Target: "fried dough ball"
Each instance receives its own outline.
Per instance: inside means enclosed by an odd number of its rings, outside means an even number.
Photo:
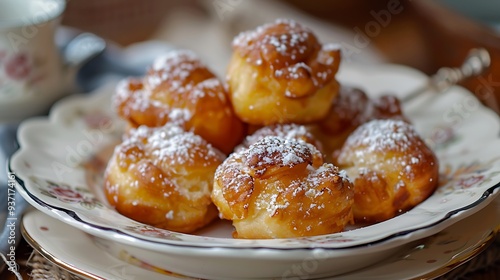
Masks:
[[[105,195],[110,204],[115,207],[118,212],[134,220],[160,228],[187,233],[203,227],[217,217],[218,213],[210,198],[215,170],[225,157],[221,152],[214,148],[199,136],[174,125],[169,124],[163,127],[153,128],[142,126],[136,129],[132,129],[122,143],[116,147],[105,173]]]
[[[248,149],[251,145],[268,136],[277,136],[283,138],[289,138],[303,141],[310,144],[314,146],[321,152],[322,150],[322,146],[320,142],[311,134],[309,130],[306,126],[297,124],[275,124],[277,125],[266,126],[261,128],[257,130],[252,134],[246,137],[241,144],[236,147],[235,151],[239,151],[243,149]]]
[[[374,120],[360,126],[349,137],[340,151],[338,158],[339,165],[346,170],[350,178],[354,180],[354,204],[353,208],[355,221],[380,222],[391,218],[410,209],[423,201],[433,193],[438,184],[438,160],[433,152],[418,135],[411,124],[400,120]]]
[[[335,78],[340,62],[340,50],[338,45],[331,44],[322,46],[312,31],[291,20],[278,20],[274,23],[262,26],[253,31],[241,33],[234,39],[233,44],[234,53],[230,62],[227,75],[231,100],[236,113],[243,121],[255,125],[269,125],[279,123],[308,123],[316,121],[324,117],[327,113],[334,98],[337,94],[339,85]]]
[[[241,141],[245,133],[244,124],[235,115],[225,87],[199,59],[193,52],[185,50],[179,50],[170,52],[156,60],[146,76],[140,80],[130,78],[122,81],[118,86],[114,101],[114,106],[120,116],[128,121],[133,128],[142,125],[157,127],[169,123],[174,123],[199,135],[220,150],[227,154]]]
[[[315,124],[308,127],[309,129],[322,144],[328,161],[332,161],[336,165],[336,154],[340,149],[350,134],[359,126],[371,120],[378,119],[393,119],[406,120],[399,101],[396,97],[387,94],[377,98],[370,98],[361,90],[356,88],[345,86],[341,86],[338,96],[334,100],[327,117]]]
[[[232,235],[236,238],[283,238],[318,235],[338,232],[343,230],[345,226],[353,220],[352,212],[353,196],[352,184],[346,176],[331,164],[324,164],[320,153],[313,145],[293,139],[288,139],[272,136],[268,136],[253,144],[247,149],[231,154],[216,171],[212,195],[212,199],[219,210],[221,218],[232,220],[236,232]]]

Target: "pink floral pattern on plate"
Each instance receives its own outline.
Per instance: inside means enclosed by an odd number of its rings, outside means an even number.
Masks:
[[[147,225],[136,225],[134,226],[127,226],[126,229],[130,230],[130,231],[138,233],[142,235],[153,237],[162,238],[173,240],[182,240],[176,236],[180,235],[178,233],[162,229]]]
[[[46,196],[57,199],[60,201],[71,204],[78,204],[85,208],[89,210],[96,208],[102,208],[103,204],[92,195],[87,188],[75,187],[71,187],[62,183],[57,183],[47,180],[39,179],[41,178],[32,177],[31,180],[40,186],[40,193]]]
[[[445,196],[458,190],[462,190],[480,186],[486,183],[491,183],[493,177],[500,175],[500,170],[491,170],[500,160],[500,156],[487,161],[481,162],[474,161],[460,164],[454,167],[450,164],[446,164],[440,173],[440,187],[438,188],[438,192],[443,192]]]

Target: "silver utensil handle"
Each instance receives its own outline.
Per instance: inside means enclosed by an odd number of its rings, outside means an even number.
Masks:
[[[434,75],[430,77],[429,82],[424,86],[413,91],[401,99],[402,102],[409,102],[428,90],[432,90],[436,92],[442,92],[454,85],[468,78],[479,75],[489,67],[491,63],[491,59],[488,50],[481,48],[471,50],[461,66],[456,68],[444,67],[439,69]]]

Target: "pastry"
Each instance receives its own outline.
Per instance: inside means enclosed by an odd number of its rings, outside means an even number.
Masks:
[[[174,123],[201,136],[215,147],[227,154],[231,152],[244,136],[245,132],[245,126],[235,115],[225,87],[193,52],[185,50],[176,50],[156,59],[146,76],[141,79],[127,78],[118,85],[114,101],[114,106],[121,117],[127,120],[132,127],[143,125],[151,127],[157,127],[169,123]]]
[[[244,149],[230,155],[218,168],[215,175],[212,198],[220,213],[221,218],[231,220],[235,229],[234,238],[283,238],[309,236],[333,233],[342,231],[346,225],[352,221],[353,192],[351,183],[344,173],[331,164],[324,164],[321,153],[312,145],[302,141],[272,136],[268,136],[251,145],[248,149]]]
[[[242,33],[233,40],[233,55],[228,68],[227,77],[231,101],[236,113],[243,121],[255,125],[268,125],[280,123],[309,123],[322,119],[327,113],[334,98],[337,94],[339,85],[335,78],[340,62],[340,50],[338,45],[330,44],[322,46],[312,31],[296,22],[291,20],[278,20],[273,23],[259,27],[255,30]]]
[[[338,164],[347,171],[348,175],[354,182],[354,204],[353,209],[355,220],[359,222],[379,222],[389,219],[410,209],[423,201],[432,194],[438,185],[439,168],[436,156],[420,137],[411,124],[400,120],[373,120],[360,126],[350,135],[341,149],[338,156]]]
[[[181,232],[192,232],[204,226],[217,217],[217,211],[210,198],[215,170],[225,158],[221,152],[214,148],[199,136],[174,125],[169,124],[163,127],[153,128],[142,126],[136,129],[132,129],[122,143],[116,147],[105,172],[105,194],[108,201],[118,212],[134,220],[160,228]]]
[[[332,105],[326,117],[320,121],[308,127],[318,140],[322,143],[327,159],[335,164],[336,162],[336,154],[342,146],[349,135],[359,126],[371,120],[378,119],[395,119],[406,120],[401,107],[399,100],[395,97],[391,95],[384,95],[377,98],[369,98],[364,91],[356,88],[345,86],[341,86],[338,96],[334,100]]]

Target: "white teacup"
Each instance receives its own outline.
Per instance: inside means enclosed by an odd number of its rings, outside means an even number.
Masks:
[[[19,121],[27,117],[43,113],[58,99],[69,91],[74,81],[75,65],[70,65],[63,57],[55,42],[55,33],[66,4],[65,0],[0,0],[0,123]]]

